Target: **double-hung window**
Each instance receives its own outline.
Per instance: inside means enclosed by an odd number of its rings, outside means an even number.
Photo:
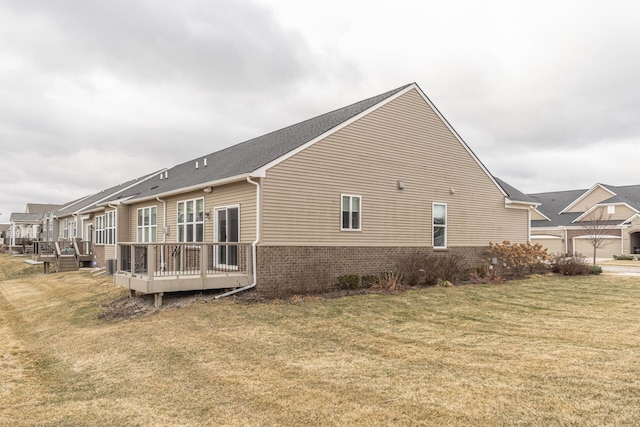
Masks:
[[[98,244],[104,244],[105,242],[105,230],[104,221],[105,217],[103,215],[101,216],[96,216],[95,221],[95,234],[96,232],[95,243]]]
[[[357,195],[342,195],[341,197],[341,210],[342,214],[341,221],[341,231],[361,231],[361,196]]]
[[[157,242],[157,207],[151,207],[141,208],[137,210],[137,242]]]
[[[442,203],[433,203],[432,214],[433,234],[432,232],[433,240],[433,248],[447,248],[447,205]]]
[[[110,245],[115,245],[116,241],[116,211],[105,212],[105,239],[104,243]]]
[[[63,233],[62,237],[65,239],[68,239],[69,237],[69,221],[68,219],[64,219],[63,222]]]
[[[197,199],[178,202],[177,209],[177,218],[178,240],[180,242],[204,242],[204,198]]]

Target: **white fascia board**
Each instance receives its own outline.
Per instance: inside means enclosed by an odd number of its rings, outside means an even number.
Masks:
[[[80,203],[88,198],[93,196],[95,194],[90,194],[80,199],[70,203],[64,206],[57,210],[60,211],[66,209],[70,207],[79,203]]]
[[[540,216],[541,216],[548,221],[551,221],[551,219],[547,217],[547,216],[537,209],[537,208],[539,205],[533,208]]]
[[[226,184],[239,181],[246,181],[246,177],[261,177],[253,173],[246,173],[244,174],[238,175],[231,177],[218,180],[201,183],[187,187],[183,187],[178,189],[141,198],[124,199],[118,202],[125,204],[132,204],[151,200],[155,200],[158,198],[168,197],[201,189],[211,186],[212,187],[220,186]]]
[[[564,213],[575,206],[582,200],[598,188],[601,188],[608,192],[613,196],[616,196],[617,194],[613,192],[601,184],[597,183],[579,197],[573,202],[562,210],[562,211],[558,213],[560,214]]]
[[[593,235],[581,235],[573,237],[573,239],[587,239],[602,238],[621,239],[621,237],[620,236],[608,235],[599,235],[601,236]]]
[[[417,85],[413,83],[401,91],[374,105],[348,120],[345,121],[308,142],[291,151],[263,166],[252,173],[252,176],[259,177],[265,177],[267,170],[277,165],[313,145],[319,141],[326,138],[354,122],[392,101],[405,94],[414,88],[420,93],[422,92]]]
[[[564,238],[560,236],[550,235],[537,235],[533,234],[535,235],[531,235],[531,239],[553,240],[559,239],[563,239]]]
[[[518,201],[514,201],[506,197],[505,198],[505,208],[516,209],[522,209],[526,210],[535,209],[535,207],[539,206],[539,203],[523,202]]]
[[[136,180],[130,185],[126,187],[114,192],[109,194],[95,202],[91,205],[103,206],[102,202],[103,202],[107,199],[112,197],[138,184],[146,181],[164,172],[166,168],[151,174],[144,179]],[[83,208],[80,208],[73,213],[76,214],[83,210]],[[86,208],[87,206],[83,207]],[[91,211],[86,211],[89,212]]]
[[[611,206],[625,206],[637,213],[639,212],[636,209],[624,202],[618,202],[614,203],[599,203],[594,205],[589,209],[573,221],[572,220],[572,224],[580,221],[589,214],[598,208],[602,207]]]
[[[624,222],[625,224],[630,222],[639,217],[640,217],[640,213],[636,213],[634,214],[626,220]]]

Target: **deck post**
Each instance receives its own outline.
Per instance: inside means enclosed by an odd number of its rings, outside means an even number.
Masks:
[[[48,262],[44,262],[43,264],[44,270],[44,274],[49,274],[50,272],[50,263]]]
[[[204,243],[203,243],[201,247],[200,256],[200,270],[203,288],[204,290],[205,286],[208,267],[207,261],[208,259],[208,244]]]
[[[154,304],[155,308],[160,308],[162,305],[162,300],[163,294],[162,292],[160,293],[155,293],[154,296]]]

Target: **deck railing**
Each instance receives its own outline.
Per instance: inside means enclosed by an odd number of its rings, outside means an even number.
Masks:
[[[251,269],[251,248],[249,244],[233,243],[119,243],[118,248],[118,272],[154,277],[213,275],[221,273],[249,273]]]

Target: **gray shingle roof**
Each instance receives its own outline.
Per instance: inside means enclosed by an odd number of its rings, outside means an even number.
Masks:
[[[309,142],[406,88],[412,84],[408,84],[401,87],[287,127],[175,166],[168,169],[168,179],[162,179],[158,176],[136,186],[129,190],[109,199],[110,203],[126,197],[143,199],[198,185],[253,172]],[[208,163],[204,167],[204,158]],[[196,160],[199,167],[195,168]]]
[[[26,212],[31,213],[45,213],[50,211],[54,211],[60,208],[63,205],[57,204],[45,204],[31,203],[27,203],[26,208]]]
[[[532,203],[538,203],[537,201],[522,192],[504,181],[494,176],[494,178],[499,185],[500,185],[507,195],[510,200],[519,202]]]
[[[43,217],[43,213],[12,213],[10,217],[10,221],[14,223],[20,222],[27,223],[39,223]]]
[[[561,211],[571,204],[588,191],[586,188],[579,190],[574,190],[545,193],[529,194],[531,198],[542,204],[537,209],[552,221],[532,221],[532,227],[551,227],[576,225],[571,223],[583,213],[566,213],[560,214]],[[602,203],[625,203],[640,212],[640,185],[618,186],[614,186],[603,184],[599,184],[616,194]],[[618,224],[619,221],[612,221]]]

